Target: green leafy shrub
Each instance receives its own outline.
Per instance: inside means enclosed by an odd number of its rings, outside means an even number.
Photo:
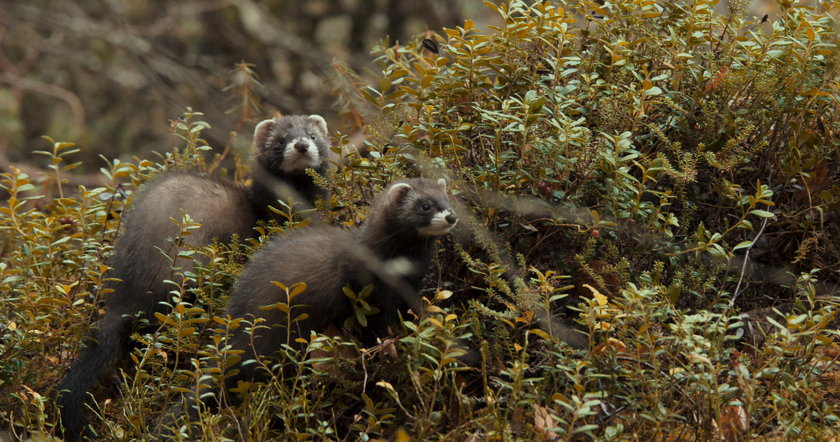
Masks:
[[[332,196],[318,208],[323,221],[348,225],[363,222],[368,201],[396,176],[447,175],[460,205],[461,231],[442,242],[426,287],[427,314],[407,319],[394,337],[366,350],[347,336],[314,335],[303,352],[290,351],[295,374],[236,389],[243,401],[221,397],[222,408],[201,410],[197,432],[203,439],[370,438],[627,439],[793,438],[826,439],[837,432],[837,331],[840,193],[840,131],[836,2],[821,3],[819,9],[783,2],[781,15],[763,20],[748,17],[743,3],[731,2],[728,16],[714,12],[715,2],[584,1],[489,4],[501,23],[484,31],[472,23],[397,47],[384,42],[376,51],[382,74],[375,88],[339,68],[348,85],[339,100],[353,122],[365,121],[366,152],[321,180]],[[73,146],[53,142],[51,176],[40,190],[21,172],[6,174],[1,185],[12,195],[2,209],[3,259],[0,265],[0,325],[0,415],[11,429],[47,433],[54,425],[48,392],[78,349],[81,336],[98,313],[98,288],[126,201],[120,197],[167,166],[216,170],[219,157],[208,158],[200,114],[189,112],[173,126],[185,144],[157,164],[110,162],[101,170],[107,183],[102,188],[70,190],[61,184]],[[209,263],[183,275],[195,285],[196,302],[186,302],[185,286],[173,287],[173,310],[154,332],[137,335],[131,366],[110,389],[121,393],[98,403],[96,429],[108,439],[153,437],[155,423],[181,392],[197,391],[220,372],[212,366],[239,358],[222,339],[232,328],[261,326],[222,316],[227,289],[262,238],[245,244],[215,245],[183,253],[209,255]],[[455,362],[465,352],[456,339],[462,339],[481,357],[472,369]],[[363,293],[349,293],[357,307],[356,324],[372,313]],[[261,225],[265,236],[305,225]],[[194,227],[187,215],[180,222],[185,233]],[[279,210],[294,221],[295,206]],[[233,176],[241,180],[244,167],[237,163]],[[349,142],[338,133],[337,149]],[[569,329],[572,319],[584,334]]]

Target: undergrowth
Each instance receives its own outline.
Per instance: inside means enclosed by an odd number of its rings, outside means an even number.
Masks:
[[[304,351],[293,355],[295,373],[259,385],[239,384],[234,398],[220,397],[221,409],[202,409],[198,426],[202,439],[498,439],[549,440],[578,438],[660,440],[765,438],[828,439],[840,429],[836,410],[840,401],[836,315],[840,260],[840,92],[836,1],[817,2],[817,8],[783,1],[778,17],[748,17],[745,2],[730,1],[727,16],[714,12],[715,1],[669,2],[638,0],[617,3],[585,1],[490,4],[503,23],[497,28],[477,29],[472,22],[398,46],[385,42],[376,50],[382,78],[370,85],[340,66],[339,107],[356,126],[364,124],[366,153],[320,180],[332,195],[318,210],[322,221],[346,225],[362,223],[371,198],[396,176],[448,176],[462,221],[459,232],[441,242],[425,291],[427,313],[406,319],[393,337],[372,348],[360,348],[350,333],[313,335]],[[201,114],[190,111],[172,125],[184,144],[156,162],[104,160],[105,187],[69,189],[62,180],[73,167],[73,144],[49,140],[50,174],[33,178],[17,170],[3,176],[2,187],[11,195],[2,207],[0,281],[0,418],[14,434],[51,434],[56,423],[50,390],[74,358],[86,330],[100,314],[101,284],[123,211],[140,184],[168,168],[215,170],[221,162],[201,138]],[[136,334],[130,361],[96,392],[95,428],[106,439],[148,438],[180,392],[198,391],[220,361],[238,359],[221,338],[235,327],[259,326],[222,315],[227,293],[249,255],[269,236],[297,227],[294,207],[285,207],[289,226],[261,225],[259,239],[183,252],[209,256],[208,264],[184,271],[184,285],[173,287],[173,309],[152,332]],[[481,356],[474,367],[456,362],[464,351],[456,337]],[[187,216],[179,222],[185,235],[196,227]],[[240,160],[228,176],[244,181]],[[336,150],[347,144],[347,136],[336,134]],[[277,287],[291,297],[296,287]],[[364,294],[352,294],[363,307]]]

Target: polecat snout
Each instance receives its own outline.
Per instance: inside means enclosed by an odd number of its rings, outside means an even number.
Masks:
[[[419,296],[422,280],[430,267],[436,239],[450,231],[458,221],[449,203],[445,180],[410,179],[392,185],[375,202],[363,227],[356,229],[329,227],[302,229],[274,238],[252,258],[233,289],[227,313],[234,317],[262,318],[267,326],[254,329],[253,341],[244,326],[236,330],[230,340],[233,349],[246,351],[241,360],[270,356],[282,360],[282,345],[289,343],[294,347],[296,338],[308,338],[311,331],[322,332],[330,323],[340,328],[345,320],[353,314],[353,306],[342,290],[348,285],[356,294],[371,284],[373,289],[367,302],[380,310],[369,317],[360,337],[363,342],[369,344],[386,335],[388,327],[398,321],[400,315],[412,307],[417,314],[422,307]],[[285,294],[271,281],[276,281],[289,286],[301,282],[306,283],[306,289],[291,301],[294,317],[304,313],[308,315],[287,327],[286,314],[281,310],[263,308],[280,302],[289,303]],[[234,385],[238,379],[253,379],[262,377],[256,364],[241,364],[238,375],[226,379],[227,386]]]
[[[311,204],[320,191],[306,171],[309,167],[321,173],[326,172],[329,141],[326,123],[319,115],[277,117],[257,124],[254,135],[256,171],[253,184],[248,188],[227,180],[190,172],[168,172],[146,184],[135,196],[125,218],[125,231],[115,244],[104,288],[113,290],[105,299],[106,313],[91,330],[77,359],[57,388],[57,403],[60,409],[65,438],[70,441],[93,436],[83,411],[88,391],[97,384],[111,364],[125,355],[139,313],[152,323],[156,322],[153,313],[168,311],[163,303],[170,300],[173,286],[165,281],[175,279],[176,268],[187,270],[192,268],[192,259],[176,258],[185,245],[197,248],[208,245],[215,239],[228,243],[235,234],[244,239],[255,235],[254,228],[258,220],[270,216],[266,206],[280,199],[305,200]],[[202,226],[179,240],[179,229],[173,220],[181,220],[185,213]],[[274,189],[284,189],[278,196]]]

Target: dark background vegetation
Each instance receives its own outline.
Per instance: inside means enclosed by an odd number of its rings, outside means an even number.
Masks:
[[[0,417],[10,432],[50,433],[55,422],[49,390],[72,361],[80,338],[98,314],[98,288],[126,199],[143,182],[166,168],[212,169],[221,152],[234,148],[223,168],[243,172],[253,123],[275,112],[323,114],[330,123],[336,148],[352,142],[369,152],[324,178],[332,197],[319,213],[324,222],[360,224],[370,198],[395,176],[448,176],[461,217],[459,232],[443,240],[424,294],[432,304],[426,317],[405,323],[392,342],[326,366],[300,360],[298,376],[255,389],[251,401],[201,415],[204,438],[270,438],[507,439],[550,440],[580,438],[651,440],[825,439],[837,434],[840,379],[837,322],[840,245],[840,87],[838,80],[838,2],[659,2],[653,1],[488,2],[323,0],[306,2],[197,1],[3,2],[0,6],[0,164],[8,203],[1,206]],[[208,329],[224,332],[227,322],[219,317],[229,285],[259,242],[235,247],[212,246],[191,252],[212,256],[211,265],[189,274],[198,302],[180,301],[158,330],[140,335],[128,368],[98,391],[96,430],[110,438],[148,438],[149,426],[177,391],[196,387],[207,362],[226,356]],[[460,336],[482,354],[480,368],[455,364],[454,336]],[[311,345],[329,353],[360,350],[353,341],[321,336]],[[586,331],[584,350],[569,348],[560,321]],[[283,234],[285,227],[272,225],[266,234]]]
[[[324,114],[333,128],[340,125],[333,91],[341,86],[333,62],[363,73],[371,68],[371,50],[384,38],[395,44],[426,30],[458,25],[468,13],[485,12],[479,2],[370,0],[256,1],[243,0],[179,1],[8,1],[0,2],[0,168],[9,162],[32,161],[31,151],[45,147],[41,135],[74,141],[83,148],[79,158],[89,167],[99,166],[98,155],[127,158],[136,152],[148,158],[151,151],[166,151],[173,145],[166,122],[179,116],[187,106],[202,111],[213,124],[205,136],[212,145],[226,145],[230,130],[250,132],[256,119],[276,112]],[[240,128],[233,108],[240,104],[226,88],[243,79],[232,78],[231,72],[239,62],[251,63],[261,86],[253,91],[263,108],[250,110],[250,123]]]

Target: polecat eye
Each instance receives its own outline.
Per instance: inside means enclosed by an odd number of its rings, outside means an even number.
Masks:
[[[285,138],[282,138],[282,137],[277,140],[278,144],[285,144]]]
[[[317,139],[316,138],[314,134],[313,134],[309,136],[311,137],[310,138],[313,140]]]
[[[422,203],[421,209],[424,211],[426,211],[430,210],[431,207],[430,206],[428,203],[424,203],[423,205]]]

